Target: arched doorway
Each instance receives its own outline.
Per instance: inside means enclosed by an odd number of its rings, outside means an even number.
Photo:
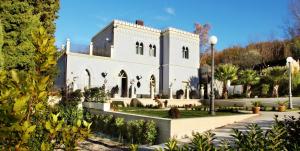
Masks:
[[[154,99],[155,91],[156,82],[155,77],[154,75],[151,75],[150,80],[150,96],[153,100]]]
[[[84,87],[89,88],[91,87],[91,75],[88,69],[86,69],[85,72],[85,77],[84,81],[85,79],[84,83]]]
[[[125,71],[123,70],[121,70],[119,74],[119,75],[121,79],[121,92],[120,90],[121,94],[121,97],[127,97],[128,95],[128,77]]]

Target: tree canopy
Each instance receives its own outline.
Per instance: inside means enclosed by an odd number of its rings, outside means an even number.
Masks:
[[[33,59],[35,48],[32,41],[32,32],[35,32],[41,25],[45,28],[48,34],[47,35],[54,38],[55,26],[54,21],[57,17],[59,6],[58,0],[52,0],[42,1],[40,0],[36,1],[32,0],[24,1],[16,0],[12,1],[8,0],[5,0],[0,2],[0,15],[3,26],[3,37],[4,41],[3,46],[3,54],[6,59],[4,66],[7,69],[33,70],[35,66]]]
[[[238,67],[234,66],[236,65],[230,64],[220,64],[217,68],[215,72],[215,76],[216,78],[217,79],[223,82],[223,90],[222,97],[226,99],[227,99],[228,92],[227,91],[227,81],[230,80],[235,80],[239,77],[237,75]]]

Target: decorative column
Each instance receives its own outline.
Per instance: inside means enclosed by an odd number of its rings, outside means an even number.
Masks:
[[[170,99],[173,99],[173,95],[172,88],[173,83],[177,80],[176,79],[175,77],[171,83],[170,83],[169,87],[169,91]]]
[[[67,38],[66,47],[66,53],[68,54],[70,51],[70,40],[71,39]]]
[[[131,89],[131,91],[130,94],[131,92],[130,98],[135,98],[134,89],[134,84],[135,82],[133,78],[130,82],[131,86],[130,85]]]
[[[204,98],[204,88],[205,87],[201,86],[200,91],[200,96],[203,101]]]
[[[106,94],[107,90],[106,92],[106,87],[107,79],[104,79],[104,91]]]
[[[169,91],[170,99],[174,99],[173,98],[172,85],[169,89]]]
[[[92,57],[93,53],[93,42],[90,42],[89,49],[89,55],[91,55]]]
[[[186,99],[190,99],[189,96],[189,84],[187,82],[186,91]]]
[[[293,73],[292,68],[292,64],[294,61],[295,60],[291,57],[287,57],[286,61],[287,61],[288,68],[289,78],[289,103],[288,107],[289,109],[293,109],[292,96],[292,71]]]
[[[150,89],[151,96],[151,99],[154,99],[154,87],[152,83],[151,82],[150,87],[151,91]]]
[[[121,97],[122,91],[122,76],[121,76],[119,77],[118,78],[118,84],[119,90],[117,96],[119,99]]]

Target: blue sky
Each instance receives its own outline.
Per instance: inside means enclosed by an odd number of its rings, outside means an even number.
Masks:
[[[112,20],[117,19],[133,22],[137,19],[144,20],[145,25],[160,29],[168,27],[173,27],[192,32],[194,29],[194,23],[197,22],[202,24],[209,23],[212,27],[210,34],[217,36],[219,41],[216,47],[219,50],[235,45],[245,45],[250,42],[261,41],[273,39],[281,39],[285,37],[282,27],[290,15],[288,10],[289,0],[85,0],[61,0],[61,7],[59,13],[59,17],[56,22],[57,26],[56,35],[56,44],[59,46],[65,42],[66,38],[70,38],[72,43],[83,45],[88,45],[92,37]]]

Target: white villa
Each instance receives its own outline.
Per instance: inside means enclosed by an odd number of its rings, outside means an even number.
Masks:
[[[59,59],[58,64],[60,73],[56,82],[56,88],[66,87],[70,89],[81,89],[93,87],[99,87],[105,85],[105,89],[108,91],[119,89],[114,97],[149,98],[154,98],[155,95],[162,95],[173,98],[178,90],[183,90],[185,98],[189,98],[189,92],[193,91],[199,94],[199,36],[195,34],[177,29],[173,28],[169,28],[162,30],[144,26],[143,21],[136,21],[136,24],[118,20],[114,20],[92,38],[89,48],[89,53],[85,54],[72,52],[72,46],[69,38],[66,43],[65,54]]]

